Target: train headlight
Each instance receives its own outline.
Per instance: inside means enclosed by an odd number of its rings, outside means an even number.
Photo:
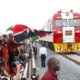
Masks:
[[[58,33],[63,33],[60,31],[58,31]]]
[[[68,16],[69,16],[69,12],[66,12],[65,15]]]
[[[80,31],[78,30],[75,32],[80,33]]]

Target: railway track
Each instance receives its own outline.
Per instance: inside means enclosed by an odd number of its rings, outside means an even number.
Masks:
[[[72,53],[74,52],[71,53],[61,54],[62,56],[72,61],[80,66],[80,53]]]

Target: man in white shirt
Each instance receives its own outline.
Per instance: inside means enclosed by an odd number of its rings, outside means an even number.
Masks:
[[[44,46],[43,44],[42,47],[41,47],[39,52],[41,60],[41,66],[44,67],[47,65],[45,63],[47,55],[47,51],[45,47]]]

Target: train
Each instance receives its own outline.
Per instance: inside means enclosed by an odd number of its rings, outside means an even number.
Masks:
[[[52,23],[53,35],[53,45],[55,52],[61,53],[76,52],[80,52],[80,13],[76,12],[75,12],[72,10],[61,10],[57,12],[53,15],[52,19]]]
[[[53,15],[50,21],[51,21],[51,25],[49,27],[48,25],[48,30],[51,30],[53,33],[51,35],[44,37],[38,40],[41,42],[41,44],[45,44],[45,47],[47,44],[47,48],[48,47],[52,50],[56,52],[61,54],[62,53],[73,53],[80,52],[80,13],[76,12],[75,12],[72,10],[61,10],[59,11],[58,11],[54,14]]]

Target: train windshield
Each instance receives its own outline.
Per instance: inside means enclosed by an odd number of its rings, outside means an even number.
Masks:
[[[80,19],[69,19],[69,26],[80,26]]]
[[[68,26],[67,21],[67,19],[63,19],[61,20],[57,20],[55,21],[56,25],[56,27],[67,27]]]

